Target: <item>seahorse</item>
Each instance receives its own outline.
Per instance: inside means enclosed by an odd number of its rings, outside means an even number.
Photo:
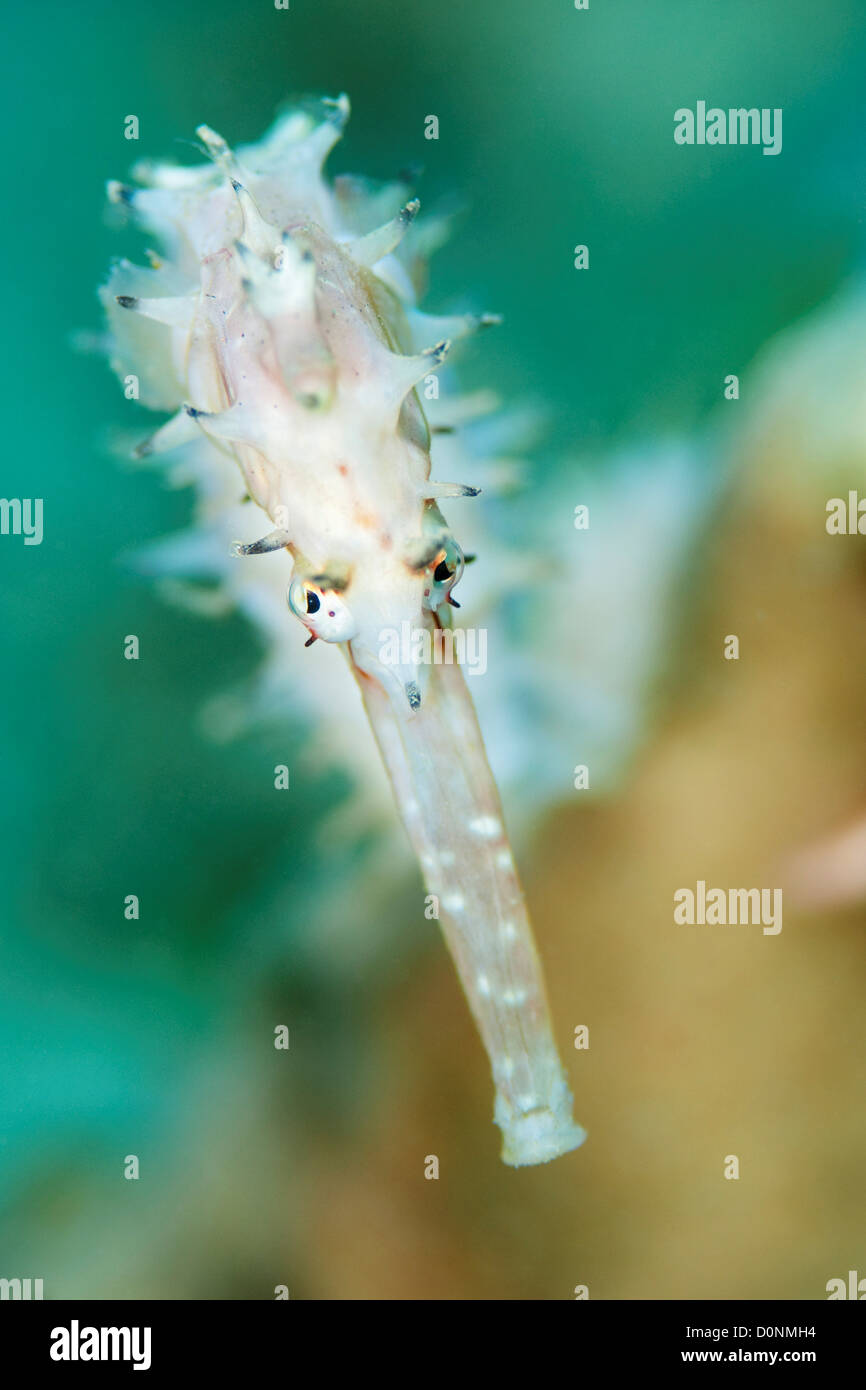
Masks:
[[[173,412],[136,453],[170,455],[197,440],[195,479],[211,511],[242,491],[269,519],[260,539],[233,547],[241,564],[286,566],[287,607],[307,632],[305,646],[319,641],[340,646],[354,674],[423,878],[490,1060],[495,1088],[494,1119],[502,1133],[502,1160],[512,1166],[543,1163],[580,1146],[586,1134],[572,1119],[572,1097],[553,1034],[542,972],[497,793],[464,673],[446,644],[465,558],[438,502],[475,495],[477,487],[431,479],[431,433],[418,387],[434,381],[455,340],[491,322],[493,316],[430,317],[418,312],[404,237],[419,213],[418,199],[408,198],[377,226],[365,225],[395,191],[345,179],[329,184],[322,169],[349,116],[347,97],[297,105],[281,115],[261,142],[234,150],[207,125],[196,131],[207,162],[200,165],[142,164],[132,171],[138,187],[111,181],[107,193],[158,242],[148,268],[118,261],[100,293],[112,332],[112,364],[125,380],[133,372],[144,404]],[[393,646],[385,636],[405,633],[413,640]]]

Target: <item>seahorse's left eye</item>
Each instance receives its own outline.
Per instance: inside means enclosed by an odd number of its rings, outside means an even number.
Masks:
[[[424,597],[424,607],[435,611],[445,600],[455,607],[461,606],[450,597],[451,591],[463,574],[464,566],[464,557],[461,548],[452,538],[447,538],[429,565]]]
[[[287,597],[290,609],[312,633],[311,641],[318,637],[325,642],[347,642],[357,635],[357,625],[346,602],[337,591],[312,579],[299,578],[294,579],[289,587]]]

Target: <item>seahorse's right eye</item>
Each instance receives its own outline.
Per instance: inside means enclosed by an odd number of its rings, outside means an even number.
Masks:
[[[357,636],[357,625],[342,595],[330,586],[324,576],[319,576],[318,580],[299,577],[293,579],[289,587],[287,597],[290,609],[312,633],[314,637],[329,642],[346,642]]]

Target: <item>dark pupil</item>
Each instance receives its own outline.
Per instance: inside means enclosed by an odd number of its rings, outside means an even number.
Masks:
[[[306,607],[306,611],[310,614],[317,612],[320,607],[320,600],[317,594],[308,589],[306,595],[307,602]]]
[[[441,560],[434,570],[434,579],[439,583],[446,583],[452,576],[452,571],[445,560]]]

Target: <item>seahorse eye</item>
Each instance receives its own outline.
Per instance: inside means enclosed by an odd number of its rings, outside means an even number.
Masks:
[[[313,637],[328,642],[345,642],[357,635],[357,625],[346,602],[337,591],[328,586],[323,576],[320,583],[315,579],[296,577],[290,585],[287,596],[290,609],[312,633]]]
[[[461,548],[450,536],[442,545],[430,565],[429,589],[425,591],[425,606],[435,611],[445,600],[451,602],[453,606],[459,606],[450,597],[451,591],[462,575],[464,567],[464,557]]]

